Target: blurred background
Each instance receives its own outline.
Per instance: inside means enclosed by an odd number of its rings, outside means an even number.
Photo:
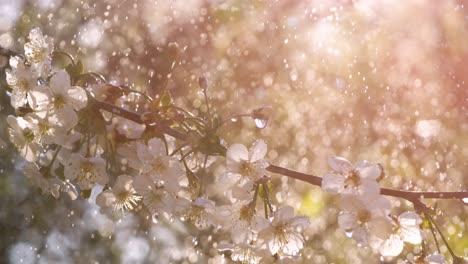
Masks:
[[[37,27],[55,39],[56,48],[70,53],[83,61],[86,69],[101,73],[114,82],[129,85],[153,95],[167,87],[176,99],[176,104],[202,116],[208,110],[197,82],[199,75],[207,77],[212,107],[224,119],[266,105],[272,106],[272,115],[266,128],[258,129],[252,120],[243,119],[224,127],[220,134],[228,142],[249,145],[259,137],[268,143],[268,159],[271,163],[321,176],[328,171],[327,158],[332,155],[342,156],[354,162],[364,159],[381,164],[385,170],[384,187],[408,190],[449,191],[468,189],[468,63],[468,3],[464,1],[380,0],[343,1],[178,0],[166,1],[144,0],[0,0],[0,46],[22,53],[30,28]],[[59,199],[41,195],[38,189],[31,186],[20,170],[22,161],[7,138],[6,116],[13,113],[7,94],[2,89],[0,98],[0,262],[15,263],[206,263],[217,254],[211,233],[197,231],[181,222],[153,224],[139,213],[114,221],[101,214],[95,205],[87,201],[70,201],[66,196]],[[412,260],[420,247],[409,247],[396,259],[382,259],[367,249],[357,247],[337,226],[338,200],[315,187],[274,175],[278,192],[274,202],[290,204],[311,219],[312,225],[306,232],[308,241],[303,253],[307,263],[401,263]],[[426,201],[441,210],[437,220],[457,255],[468,256],[468,207],[457,201]],[[177,41],[180,51],[173,69],[167,45]],[[403,200],[392,199],[395,215],[413,208]],[[6,57],[0,57],[1,68],[6,65]],[[448,256],[447,248],[442,245],[442,252]],[[429,252],[436,251],[432,241]],[[2,70],[1,85],[5,84]]]

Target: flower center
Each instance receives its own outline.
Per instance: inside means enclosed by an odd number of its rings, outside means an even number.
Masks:
[[[370,221],[371,219],[371,215],[369,211],[367,210],[359,210],[357,214],[357,218],[360,223],[366,223]]]
[[[245,205],[240,209],[239,220],[247,222],[251,223],[250,222],[254,215],[254,211],[252,207],[249,205]]]
[[[33,142],[35,137],[33,131],[29,128],[25,128],[23,131],[23,136],[28,143]]]
[[[361,180],[357,171],[353,170],[347,176],[346,174],[345,181],[345,188],[350,188],[348,187],[355,188],[356,188],[360,186],[361,184]]]
[[[57,95],[54,99],[54,107],[57,109],[62,109],[65,105],[66,104],[65,99],[62,95]]]
[[[252,177],[254,175],[255,171],[253,164],[248,161],[242,161],[240,168],[240,174],[248,177]]]

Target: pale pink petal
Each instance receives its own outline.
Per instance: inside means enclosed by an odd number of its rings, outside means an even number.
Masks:
[[[264,159],[267,152],[267,144],[262,140],[256,140],[252,145],[252,146],[249,152],[249,161],[252,162],[256,162],[256,161]]]
[[[357,220],[356,215],[348,212],[341,212],[338,217],[338,223],[340,227],[346,231],[350,231],[356,228],[357,224]]]
[[[248,160],[249,154],[248,150],[247,149],[244,145],[240,144],[232,144],[227,151],[226,156],[227,165],[228,167],[234,163],[239,163],[239,162]]]
[[[413,212],[408,211],[401,214],[400,215],[398,218],[398,220],[401,225],[410,226],[417,226],[423,222],[422,218],[417,214]]]
[[[323,176],[321,185],[323,190],[327,192],[335,193],[339,193],[343,191],[344,187],[345,179],[342,174],[331,173],[329,173]]]
[[[69,88],[71,84],[70,78],[68,74],[65,70],[61,70],[56,73],[56,74],[52,76],[50,82],[50,86],[51,90],[55,93],[66,93]]]
[[[347,160],[341,157],[333,156],[329,158],[328,159],[328,163],[335,171],[343,173],[346,173],[352,170],[353,169],[353,165]]]
[[[386,240],[381,244],[380,248],[380,252],[382,256],[397,256],[402,252],[403,248],[403,241],[396,235],[391,235],[389,239]]]
[[[148,147],[154,157],[163,156],[167,155],[166,154],[166,149],[164,144],[162,140],[158,138],[153,138],[148,141]]]
[[[380,166],[376,164],[366,163],[359,163],[355,166],[358,171],[361,178],[367,179],[371,179],[375,180],[381,175],[382,171],[382,170]]]
[[[82,109],[82,108],[86,107],[88,98],[86,93],[84,89],[80,87],[76,86],[73,86],[68,88],[67,92],[68,98],[68,103],[70,103],[73,109],[78,110]]]
[[[414,244],[419,244],[421,243],[423,238],[422,235],[422,231],[418,228],[420,227],[412,226],[406,226],[402,225],[399,231],[399,234],[402,240],[409,243]]]

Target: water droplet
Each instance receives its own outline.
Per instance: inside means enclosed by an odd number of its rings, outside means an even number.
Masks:
[[[231,122],[237,122],[238,120],[238,118],[237,117],[233,117],[229,120],[231,120]]]
[[[158,220],[159,216],[157,214],[153,214],[155,215],[152,215],[152,221],[155,225],[156,224],[159,222],[159,218]]]
[[[268,120],[266,119],[254,119],[255,124],[257,127],[258,128],[262,129],[266,127],[268,122]]]
[[[272,107],[270,106],[263,106],[263,107],[255,109],[252,111],[251,116],[254,120],[256,126],[261,129],[265,128],[267,126],[268,122],[270,116],[272,111]]]
[[[345,231],[345,235],[349,238],[351,238],[353,233],[352,231]]]

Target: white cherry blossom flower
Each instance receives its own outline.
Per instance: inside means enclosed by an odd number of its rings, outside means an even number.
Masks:
[[[304,240],[301,234],[302,231],[310,225],[310,220],[305,216],[294,216],[294,209],[289,206],[284,206],[279,208],[274,212],[272,220],[265,222],[266,226],[259,232],[258,238],[263,240],[272,255],[277,253],[289,255],[295,255],[304,247]]]
[[[252,237],[251,233],[253,228],[256,224],[255,209],[252,203],[244,201],[240,201],[232,205],[228,205],[217,207],[217,214],[221,220],[222,226],[230,230],[232,240],[236,243],[246,242]]]
[[[12,69],[6,69],[5,72],[6,76],[6,80],[8,84],[12,89],[11,98],[11,105],[15,108],[21,107],[26,105],[27,102],[31,107],[35,103],[32,101],[31,92],[36,88],[37,84],[37,78],[35,78],[29,68],[25,66],[22,57],[15,56],[10,58],[10,65]]]
[[[262,140],[258,140],[253,143],[249,151],[244,145],[240,144],[234,144],[229,147],[226,154],[226,158],[228,173],[240,176],[239,180],[247,179],[246,180],[256,181],[262,177],[266,174],[266,168],[268,164],[264,159],[267,152],[267,147],[266,143]]]
[[[350,195],[343,194],[341,197],[341,207],[344,211],[339,214],[338,219],[339,226],[345,230],[349,236],[356,240],[359,246],[364,246],[368,244],[368,238],[369,234],[368,229],[368,224],[372,221],[379,218],[384,217],[390,212],[391,206],[390,202],[384,197],[380,195],[363,195],[365,196]]]
[[[173,215],[183,211],[187,209],[190,204],[187,200],[179,197],[175,193],[168,191],[165,187],[146,175],[138,175],[134,181],[134,187],[137,193],[142,196],[142,202],[153,216],[157,216],[164,215],[169,219],[173,217]]]
[[[221,241],[217,247],[218,251],[227,251],[231,252],[231,259],[234,261],[243,263],[248,264],[257,264],[261,263],[262,257],[268,254],[268,253],[254,245],[247,243],[241,243],[231,244],[225,241]]]
[[[35,101],[35,105],[31,107],[36,111],[36,114],[42,118],[48,118],[50,123],[56,123],[61,125],[68,129],[74,127],[78,122],[78,118],[75,111],[81,110],[83,108],[87,105],[87,96],[85,91],[83,88],[76,86],[70,86],[70,78],[68,74],[65,70],[61,70],[52,77],[50,81],[50,88],[43,86],[39,86],[36,90],[32,92],[32,96]]]
[[[126,175],[120,175],[117,179],[112,188],[104,191],[99,194],[96,199],[96,204],[104,209],[108,208],[112,210],[113,212],[126,210],[130,211],[134,209],[142,197],[138,195],[133,185],[133,177]]]
[[[54,48],[53,39],[49,37],[43,35],[39,28],[35,28],[30,31],[29,36],[30,42],[27,42],[24,46],[26,60],[31,64],[31,66],[38,77],[46,78],[48,76],[51,69],[51,63],[52,59],[51,56],[53,52]]]
[[[379,243],[375,243],[373,247],[377,247],[382,256],[397,256],[402,252],[405,242],[412,244],[418,244],[422,242],[423,234],[419,226],[423,221],[419,215],[413,212],[403,212],[400,216],[385,220],[381,218],[370,223],[370,229],[373,235],[375,235],[380,241]]]
[[[213,202],[205,198],[199,197],[192,202],[188,209],[187,209],[181,213],[181,219],[184,221],[188,221],[195,225],[199,229],[205,230],[211,226],[216,226],[219,222],[215,215],[215,206]]]
[[[377,182],[378,177],[381,175],[382,171],[381,167],[377,164],[373,164],[367,161],[360,162],[353,166],[348,160],[340,157],[332,157],[328,159],[328,164],[332,167],[333,171],[323,176],[322,181],[322,190],[333,193],[342,193],[361,194],[365,193],[374,194],[379,194],[380,188]]]
[[[140,173],[160,182],[165,186],[165,188],[172,192],[176,192],[180,189],[179,178],[183,171],[182,165],[180,163],[176,158],[167,155],[164,144],[160,138],[153,138],[148,141],[147,146],[141,143],[137,143],[137,155],[142,165],[139,169]]]
[[[27,161],[32,162],[36,161],[39,157],[42,150],[41,146],[38,140],[38,135],[34,133],[37,129],[37,124],[30,122],[21,117],[9,116],[7,118],[7,122],[11,127],[8,129],[10,141],[16,146],[20,153]]]
[[[99,157],[90,157],[88,158],[78,153],[72,153],[67,161],[68,163],[64,164],[65,167],[64,172],[65,177],[70,180],[76,180],[78,185],[81,189],[91,189],[96,183],[104,185],[108,183],[108,176],[106,172],[106,165],[105,160]]]

